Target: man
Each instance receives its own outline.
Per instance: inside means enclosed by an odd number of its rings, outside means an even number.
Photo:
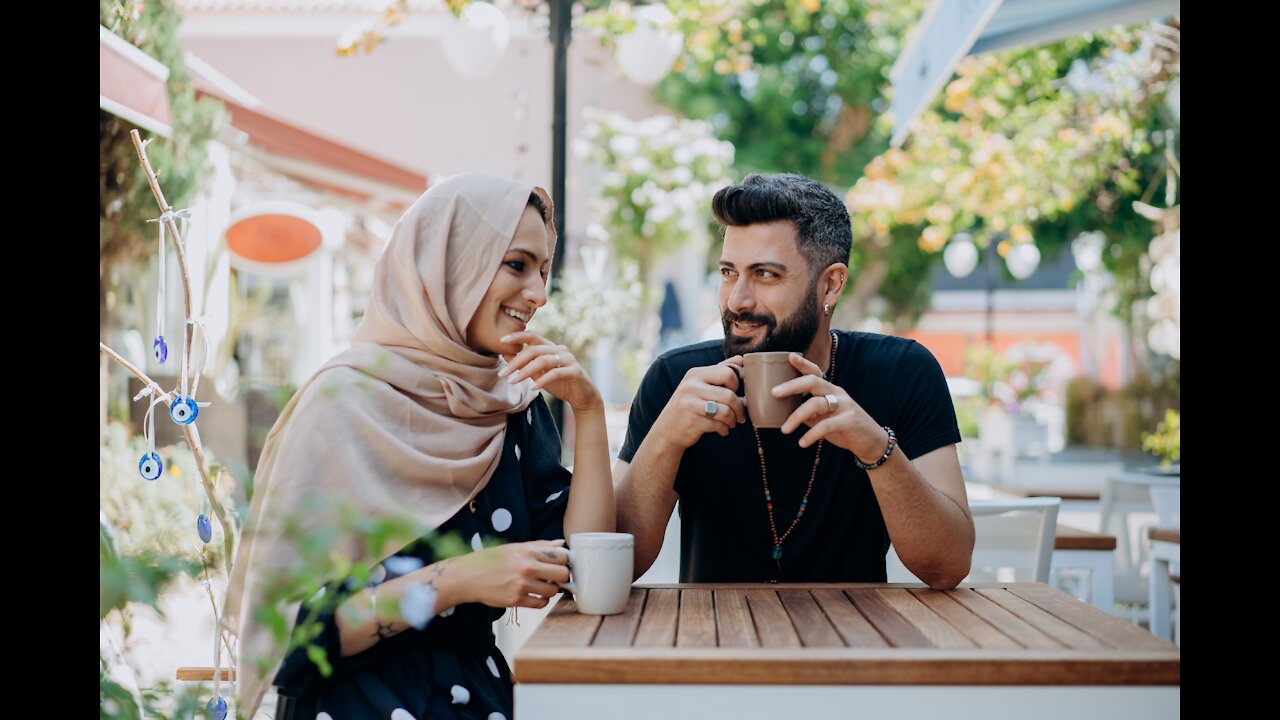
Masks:
[[[830,317],[847,279],[852,236],[849,216],[841,201],[822,185],[800,175],[754,176],[716,192],[711,204],[715,219],[725,227],[719,298],[725,338],[675,349],[660,356],[646,374],[631,409],[627,436],[614,471],[620,531],[635,534],[635,575],[643,574],[657,557],[676,499],[681,507],[681,582],[885,582],[885,557],[891,541],[905,566],[935,589],[954,587],[967,575],[975,536],[955,445],[960,439],[953,406],[940,367],[930,352],[913,341],[879,334],[830,330]],[[807,397],[779,430],[752,428],[739,392],[738,369],[746,352],[791,350],[790,363],[803,375],[774,388],[773,395]]]

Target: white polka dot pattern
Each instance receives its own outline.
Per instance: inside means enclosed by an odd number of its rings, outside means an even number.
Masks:
[[[513,518],[512,513],[504,508],[499,508],[492,513],[491,520],[492,525],[497,532],[502,532],[511,527]]]

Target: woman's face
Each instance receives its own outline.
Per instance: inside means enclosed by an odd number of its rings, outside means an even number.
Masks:
[[[526,205],[514,235],[502,259],[500,267],[479,307],[467,327],[466,334],[468,345],[474,350],[488,354],[512,355],[521,351],[522,343],[502,343],[501,337],[525,330],[535,311],[546,303],[546,281],[550,267],[549,248],[549,234],[541,216],[535,207]]]

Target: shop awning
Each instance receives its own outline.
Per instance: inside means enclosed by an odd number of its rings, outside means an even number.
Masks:
[[[163,64],[100,25],[100,108],[153,133],[166,137],[170,136],[172,129],[166,82],[170,70]]]

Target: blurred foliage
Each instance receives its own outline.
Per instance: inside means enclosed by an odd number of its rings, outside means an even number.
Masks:
[[[549,339],[564,345],[582,362],[588,363],[598,339],[609,336],[618,330],[621,319],[633,317],[639,306],[642,290],[636,267],[633,263],[610,275],[609,282],[592,282],[584,272],[569,272],[555,283],[555,290],[546,306],[539,310],[535,316],[535,329]]]
[[[1180,412],[1180,369],[1175,365],[1157,384],[1147,375],[1140,375],[1120,390],[1107,389],[1095,380],[1084,377],[1074,378],[1067,386],[1065,401],[1067,444],[1108,447],[1131,451],[1142,451],[1142,435],[1156,425],[1170,408]]]
[[[222,102],[207,98],[196,99],[195,81],[188,72],[175,33],[181,18],[175,0],[100,0],[100,23],[117,36],[133,44],[171,70],[167,81],[172,131],[170,138],[158,138],[146,148],[152,167],[160,172],[160,182],[167,201],[175,208],[184,208],[195,196],[211,168],[207,160],[207,144],[218,135],[227,118]],[[130,281],[129,273],[137,260],[148,258],[155,253],[157,228],[146,221],[161,214],[129,134],[134,124],[100,109],[100,325],[106,325],[110,287]],[[142,130],[143,141],[152,133]]]
[[[901,49],[901,40],[926,6],[925,0],[753,0],[749,2],[672,0],[667,3],[685,36],[685,53],[672,72],[656,89],[658,99],[690,117],[709,120],[720,138],[730,141],[738,150],[736,166],[741,172],[800,172],[833,186],[848,187],[860,176],[862,167],[888,146],[888,134],[872,120],[885,107],[883,97],[889,86],[888,71]]]
[[[156,602],[160,592],[168,583],[181,574],[195,575],[199,572],[200,564],[190,559],[174,556],[149,548],[136,551],[130,554],[122,553],[117,544],[116,532],[103,518],[100,523],[100,619],[105,617],[111,610],[123,609],[128,602],[139,602],[159,609]]]
[[[1155,454],[1161,458],[1161,466],[1167,468],[1176,463],[1180,463],[1180,411],[1173,409],[1167,409],[1163,420],[1153,433],[1144,433],[1142,437],[1142,450]]]
[[[1153,234],[1150,222],[1137,214],[1131,204],[1168,184],[1166,199],[1177,203],[1176,187],[1167,181],[1166,148],[1176,158],[1179,124],[1165,106],[1166,94],[1180,72],[1179,20],[1089,33],[1051,44],[965,57],[943,92],[917,120],[903,149],[888,149],[887,74],[928,3],[863,0],[767,0],[668,3],[686,37],[686,54],[656,91],[657,97],[690,117],[710,120],[717,135],[736,146],[738,171],[800,172],[837,187],[854,186],[848,197],[855,230],[851,289],[864,270],[872,287],[859,289],[887,300],[886,318],[901,329],[914,324],[930,301],[929,272],[949,238],[961,229],[973,234],[980,247],[999,241],[1002,256],[1016,243],[1036,242],[1045,258],[1055,257],[1072,237],[1086,230],[1103,230],[1109,243],[1103,260],[1117,278],[1117,308],[1126,319],[1129,305],[1151,293],[1141,277],[1140,258]],[[625,28],[625,14],[614,2],[608,12],[623,19],[600,23],[615,34]]]
[[[917,119],[903,149],[889,149],[870,163],[848,196],[863,263],[884,254],[884,237],[892,235],[893,246],[905,240],[896,230],[908,227],[917,252],[935,259],[954,233],[970,232],[980,248],[997,241],[1002,257],[1017,243],[1035,243],[1050,257],[1083,231],[1101,230],[1108,239],[1102,260],[1116,276],[1122,311],[1145,292],[1137,264],[1154,234],[1151,223],[1134,212],[1133,201],[1149,201],[1157,188],[1167,183],[1165,202],[1177,203],[1176,183],[1167,174],[1167,150],[1176,158],[1178,123],[1165,104],[1166,94],[1180,71],[1179,29],[1177,19],[1168,24],[1152,24],[1085,34],[1051,44],[965,57],[935,104]],[[892,304],[909,302],[910,298],[888,296]]]
[[[455,534],[428,532],[409,517],[374,517],[355,511],[350,505],[312,495],[293,514],[276,519],[284,524],[284,536],[293,544],[300,558],[286,570],[261,579],[263,601],[253,609],[256,617],[289,652],[305,646],[308,657],[327,678],[333,671],[318,640],[324,630],[319,618],[329,614],[353,592],[369,586],[380,560],[422,542],[429,545],[439,560],[472,552],[471,546]],[[285,605],[301,601],[310,612],[302,622],[281,612]],[[357,537],[359,545],[354,560],[337,549],[343,537]],[[252,657],[241,659],[265,669],[280,661],[279,657]],[[390,597],[383,599],[389,611],[396,611],[396,602]]]
[[[154,552],[199,564],[202,546],[206,549],[209,564],[219,568],[223,563],[222,527],[207,508],[207,501],[193,455],[185,442],[155,448],[164,465],[161,477],[155,481],[146,481],[138,473],[138,461],[148,451],[144,436],[132,435],[128,424],[109,422],[103,433],[100,448],[100,506],[102,513],[115,525],[119,550],[123,555],[132,556],[142,552]],[[196,528],[197,515],[202,512],[210,516],[215,540],[205,546],[199,539]],[[229,511],[234,505],[230,500],[234,482],[229,473],[222,472],[218,494]],[[211,451],[205,448],[211,476],[216,476],[222,468]]]
[[[129,603],[140,603],[151,607],[163,615],[157,600],[169,583],[182,575],[196,575],[200,570],[200,564],[190,559],[147,548],[128,554],[121,551],[118,533],[107,521],[104,513],[100,520],[100,621],[104,622],[111,611],[125,611]],[[186,687],[176,695],[166,682],[152,688],[140,689],[138,696],[121,681],[131,673],[126,667],[113,672],[114,652],[109,659],[104,648],[100,653],[100,718],[105,719],[133,720],[148,717],[193,717],[197,709],[203,706],[198,697],[198,688]],[[127,637],[130,625],[126,614],[123,629]]]
[[[575,142],[577,153],[586,158],[600,177],[588,202],[588,215],[593,226],[588,233],[601,236],[615,249],[618,260],[637,264],[641,283],[647,283],[654,261],[672,250],[695,243],[705,243],[713,223],[709,203],[715,191],[731,181],[727,174],[734,161],[734,145],[716,139],[708,122],[656,116],[634,121],[621,114],[587,109],[583,129]]]

